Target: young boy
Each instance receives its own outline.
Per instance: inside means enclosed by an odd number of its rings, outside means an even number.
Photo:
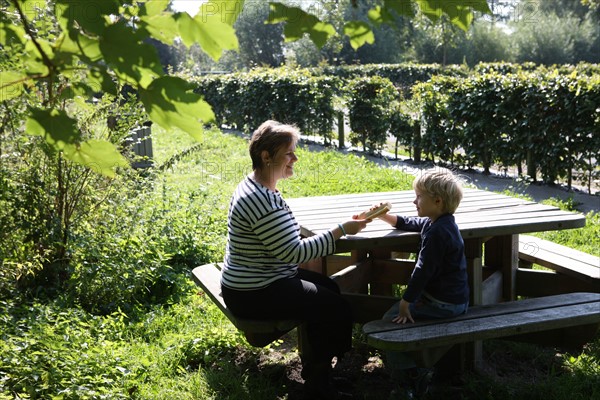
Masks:
[[[417,260],[406,290],[399,303],[386,312],[383,318],[396,323],[414,322],[415,319],[442,318],[453,317],[467,312],[469,300],[469,291],[464,250],[464,243],[453,215],[462,198],[462,188],[457,178],[451,171],[444,169],[425,170],[412,184],[417,198],[412,202],[416,205],[418,217],[408,217],[386,214],[379,217],[399,230],[421,232],[421,240]],[[426,392],[426,372],[417,368],[415,361],[405,353],[397,352],[388,352],[386,364],[399,387],[395,395],[399,398],[410,398]]]

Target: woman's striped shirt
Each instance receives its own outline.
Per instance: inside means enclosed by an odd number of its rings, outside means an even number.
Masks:
[[[300,236],[300,228],[287,204],[280,194],[261,185],[248,176],[238,186],[231,199],[228,217],[228,237],[221,282],[226,287],[238,290],[253,290],[263,288],[277,280],[297,275],[298,264],[333,253],[335,249],[335,240],[331,230],[302,240]]]

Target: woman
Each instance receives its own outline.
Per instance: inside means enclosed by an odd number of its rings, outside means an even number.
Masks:
[[[299,160],[294,153],[300,133],[295,127],[268,120],[253,133],[249,147],[253,171],[238,186],[232,197],[228,218],[228,238],[221,283],[224,301],[233,314],[243,318],[260,319],[294,319],[304,321],[311,355],[303,354],[303,376],[307,393],[313,398],[335,398],[340,395],[331,386],[331,365],[333,357],[342,355],[351,348],[353,318],[350,305],[341,295],[337,284],[325,275],[299,268],[299,264],[334,252],[336,240],[347,234],[355,234],[362,230],[370,220],[350,219],[333,227],[328,231],[309,238],[300,238],[300,229],[291,211],[277,189],[278,181],[292,176],[295,162]]]

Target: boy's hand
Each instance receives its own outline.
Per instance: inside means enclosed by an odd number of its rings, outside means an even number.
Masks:
[[[399,310],[399,315],[393,319],[391,321],[399,324],[401,323],[403,324],[408,322],[409,321],[413,323],[414,323],[414,320],[411,315],[409,307],[410,303],[403,299],[400,301]]]
[[[370,209],[359,214],[353,215],[352,219],[373,219],[386,214],[392,207],[391,203],[387,202],[383,202],[379,204],[372,206]]]

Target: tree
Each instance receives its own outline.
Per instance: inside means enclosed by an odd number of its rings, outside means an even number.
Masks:
[[[510,25],[514,31],[511,37],[516,51],[515,62],[525,62],[529,61],[545,65],[571,63],[576,63],[582,61],[594,63],[600,61],[600,28],[600,18],[591,8],[577,1],[561,0],[549,0],[537,3],[526,3],[521,7],[523,12],[519,19]]]
[[[239,55],[245,67],[251,68],[256,66],[273,67],[279,66],[284,62],[283,51],[283,28],[279,25],[272,25],[263,23],[269,16],[269,5],[265,2],[255,2],[247,2],[234,25],[239,43]]]

